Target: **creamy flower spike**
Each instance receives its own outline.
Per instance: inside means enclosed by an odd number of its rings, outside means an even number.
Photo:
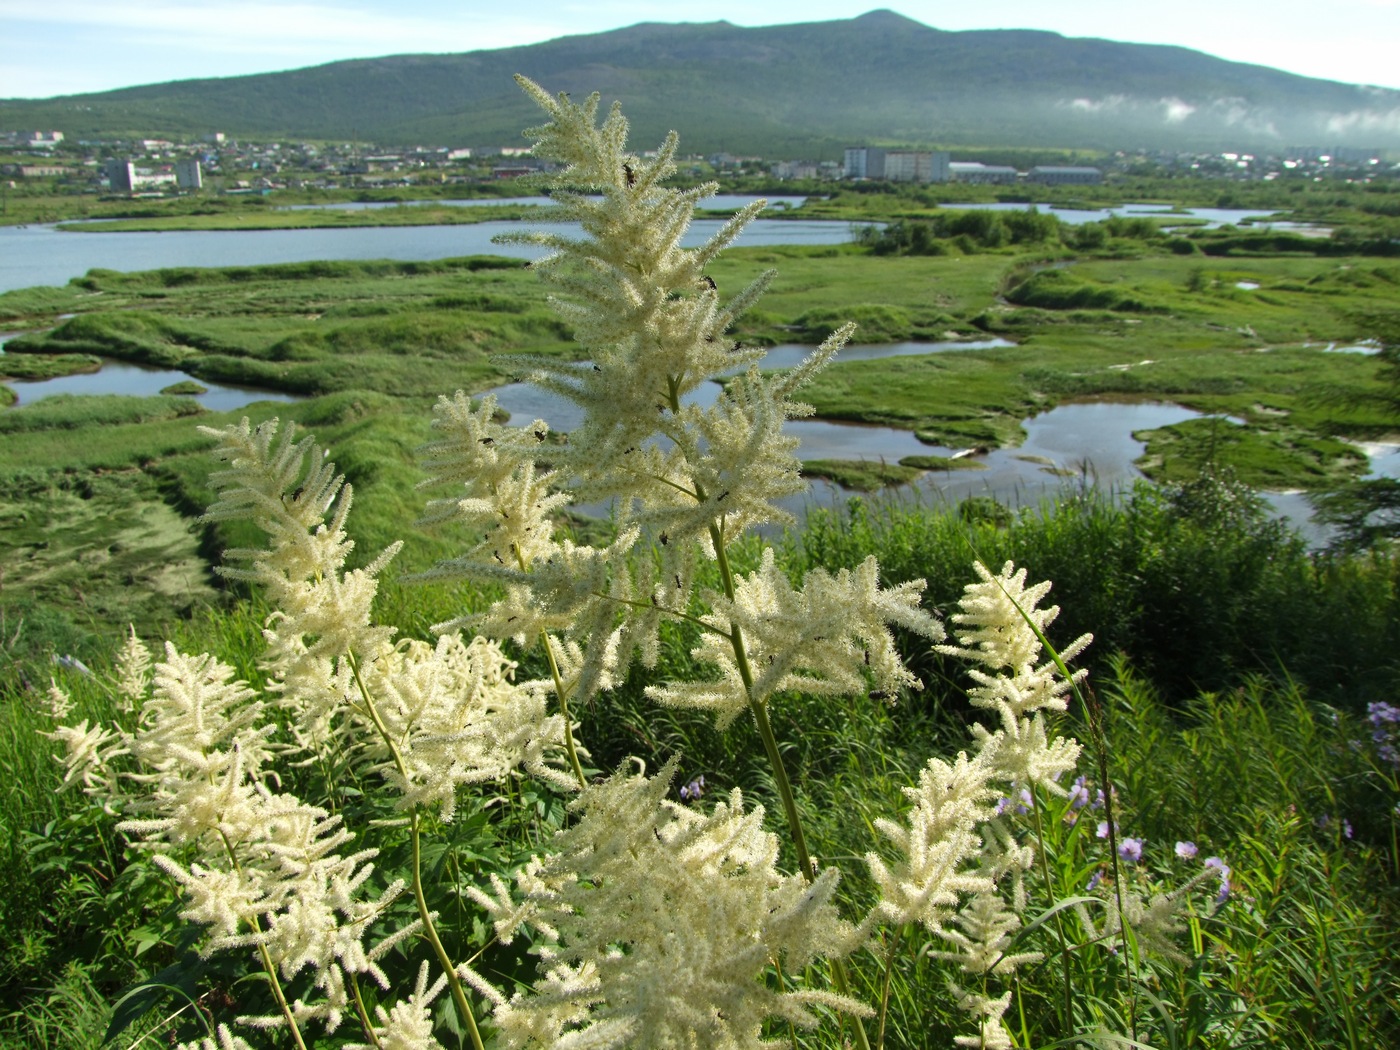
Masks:
[[[974,755],[960,754],[952,765],[933,757],[922,772],[918,788],[904,789],[913,804],[904,823],[877,819],[876,828],[902,855],[891,864],[872,851],[865,859],[882,897],[862,925],[920,923],[953,949],[929,952],[932,957],[957,963],[964,972],[979,978],[1008,976],[1017,966],[1039,960],[1039,952],[1010,953],[1027,901],[1025,876],[1035,863],[1036,849],[1016,826],[1016,816],[1033,811],[1036,790],[1071,797],[1057,782],[1075,767],[1081,749],[1077,741],[1050,735],[1044,713],[1065,710],[1066,694],[1085,672],[1064,676],[1060,669],[1091,642],[1088,634],[1074,641],[1054,659],[1039,665],[1045,628],[1057,617],[1058,608],[1038,608],[1051,584],[1025,585],[1027,573],[1008,561],[998,575],[976,562],[977,582],[968,585],[952,620],[958,627],[958,645],[935,645],[935,651],[983,664],[968,672],[977,685],[967,693],[974,704],[999,715],[998,727],[972,726]],[[1002,1019],[1010,994],[999,999],[958,991],[959,1005],[978,1019],[978,1035],[956,1037],[959,1047],[1012,1047]]]
[[[759,1038],[765,1019],[786,1020],[806,1028],[817,1022],[811,1008],[819,1005],[867,1014],[860,1003],[822,991],[777,991],[764,982],[764,970],[779,960],[785,972],[796,973],[818,957],[843,957],[859,943],[855,930],[839,919],[832,898],[839,874],[830,868],[814,881],[776,871],[778,842],[763,826],[763,807],[746,810],[738,788],[707,815],[667,800],[677,765],[674,759],[654,778],[620,772],[583,792],[571,806],[578,821],[556,836],[553,853],[530,864],[517,877],[518,903],[502,880],[494,880],[494,896],[472,890],[473,897],[495,918],[498,935],[508,942],[522,924],[537,929],[544,977],[495,1009],[503,1048],[568,1047],[743,1048],[787,1045]]]
[[[893,623],[929,637],[942,637],[938,623],[917,605],[924,581],[915,581],[884,590],[879,586],[878,565],[872,556],[854,570],[842,570],[833,576],[819,569],[805,575],[801,589],[794,588],[776,564],[771,547],[764,551],[760,569],[736,582],[734,599],[712,594],[713,611],[706,619],[716,630],[705,634],[692,655],[719,668],[720,679],[648,687],[647,694],[662,703],[715,711],[721,729],[755,702],[765,704],[774,693],[789,691],[818,695],[849,695],[870,690],[868,675],[874,679],[876,691],[891,696],[902,687],[920,688],[921,683],[902,663],[887,624]],[[736,625],[747,643],[748,670],[740,666],[728,637]]]
[[[261,720],[264,706],[244,683],[234,680],[232,669],[207,655],[183,655],[167,642],[166,659],[155,666],[153,690],[143,709],[141,727],[124,741],[143,769],[127,777],[146,789],[127,801],[128,812],[147,816],[122,821],[117,829],[139,836],[155,863],[181,885],[188,898],[181,917],[207,927],[205,951],[257,948],[284,979],[309,969],[318,998],[289,1004],[290,1015],[299,1021],[316,1017],[334,1031],[350,1003],[344,975],[364,973],[387,989],[388,980],[376,961],[384,949],[414,929],[410,926],[372,952],[362,945],[368,926],[405,887],[398,879],[375,900],[361,899],[360,890],[373,871],[374,849],[343,855],[338,851],[353,838],[337,817],[266,786],[262,767],[269,754],[266,741],[276,727]],[[284,1015],[242,1019],[245,1023],[274,1027],[287,1023]],[[182,847],[191,847],[198,859],[183,863],[176,858]]]
[[[128,636],[117,658],[117,689],[120,710],[125,713],[138,709],[143,702],[149,687],[149,674],[151,663],[149,649],[136,634],[134,626],[129,626]]]
[[[796,368],[771,376],[752,368],[729,380],[713,404],[704,408],[685,399],[701,385],[760,362],[765,351],[740,347],[726,332],[772,279],[767,273],[725,303],[705,269],[761,209],[762,201],[742,210],[701,248],[680,246],[697,203],[716,191],[714,184],[679,192],[661,184],[673,172],[674,134],[652,160],[625,152],[626,123],[617,108],[599,125],[596,96],[579,106],[520,77],[521,86],[546,110],[550,122],[533,130],[535,156],[562,164],[552,183],[559,219],[581,224],[585,238],[535,232],[514,238],[552,249],[534,268],[561,293],[551,300],[590,355],[587,362],[521,358],[531,381],[580,405],[585,420],[562,444],[546,444],[548,429],[541,420],[519,429],[498,426],[489,397],[474,409],[464,394],[439,401],[435,426],[444,436],[425,448],[432,483],[462,484],[466,492],[432,501],[425,521],[461,523],[472,537],[466,552],[423,576],[466,576],[504,584],[508,595],[488,612],[446,623],[532,644],[547,632],[565,633],[583,654],[576,694],[583,700],[622,677],[636,655],[649,667],[657,660],[659,623],[689,610],[700,557],[714,557],[748,530],[763,523],[792,521],[779,502],[803,491],[796,440],[782,430],[786,420],[811,414],[794,394],[849,338],[853,325],[838,331]],[[891,656],[885,625],[862,622],[860,632],[833,632],[831,646],[812,640],[787,671],[761,668],[763,697],[784,680],[785,688],[820,682],[820,692],[861,692],[867,652],[881,692],[915,684]],[[614,500],[619,536],[606,550],[554,541],[547,515],[565,502],[560,486],[581,500]],[[677,701],[715,708],[726,723],[748,700],[734,675],[723,696],[676,695]],[[892,590],[884,604],[901,623],[935,634],[932,619],[917,616],[902,592]],[[658,556],[628,560],[629,552],[645,537]],[[737,608],[716,614],[739,623],[743,612]],[[810,606],[822,597],[797,595]],[[724,598],[704,596],[718,609]]]

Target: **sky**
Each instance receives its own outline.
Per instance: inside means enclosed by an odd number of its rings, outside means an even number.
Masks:
[[[1184,46],[1230,60],[1270,66],[1309,77],[1400,88],[1400,0],[1131,0],[1005,0],[980,4],[943,0],[671,0],[538,0],[530,5],[467,0],[0,0],[0,98],[43,98],[200,77],[224,77],[301,68],[343,59],[412,53],[452,53],[532,44],[561,36],[600,32],[644,22],[717,21],[753,26],[852,18],[883,4],[910,18],[942,30],[1025,28],[1055,31],[1067,36]]]

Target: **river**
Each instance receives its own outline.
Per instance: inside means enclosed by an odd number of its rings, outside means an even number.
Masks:
[[[524,224],[511,221],[494,221],[475,224],[240,231],[78,232],[45,225],[0,227],[0,292],[41,285],[60,286],[96,267],[125,272],[181,267],[244,266],[324,260],[388,259],[418,261],[488,254],[527,259],[539,258],[545,251],[535,246],[492,243],[496,235],[522,232]],[[757,219],[750,223],[736,243],[744,246],[840,244],[852,239],[851,224],[841,221]],[[687,247],[699,246],[723,226],[722,219],[696,219],[682,242]],[[550,231],[578,235],[578,227],[570,224],[550,224]]]

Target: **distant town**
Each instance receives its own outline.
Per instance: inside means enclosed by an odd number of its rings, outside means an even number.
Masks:
[[[160,196],[203,191],[258,194],[283,189],[377,188],[479,183],[517,178],[543,169],[526,148],[498,146],[383,148],[370,143],[246,142],[215,132],[196,142],[143,139],[69,141],[59,131],[0,131],[0,176],[11,190],[30,180],[48,180],[57,192]],[[956,183],[1008,186],[1097,184],[1117,174],[1189,175],[1226,180],[1274,180],[1284,176],[1364,182],[1400,174],[1400,167],[1383,150],[1348,147],[1298,146],[1267,154],[1228,151],[1211,153],[1133,151],[1104,155],[1098,165],[1032,165],[1024,169],[970,158],[954,160],[949,151],[913,150],[860,145],[846,148],[842,161],[789,161],[723,153],[685,158],[681,168],[695,175],[758,175],[782,181],[880,180],[919,184]]]

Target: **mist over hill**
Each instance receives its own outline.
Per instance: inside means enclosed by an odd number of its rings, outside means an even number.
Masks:
[[[631,121],[635,148],[649,148],[675,127],[686,151],[758,153],[772,158],[831,156],[850,143],[1059,147],[1270,150],[1290,145],[1400,147],[1400,91],[1306,78],[1261,66],[1226,61],[1190,49],[1082,38],[1026,30],[940,31],[883,9],[848,20],[753,28],[726,23],[647,24],[520,47],[456,54],[395,56],[339,62],[274,74],[171,82],[54,99],[0,101],[0,129],[58,129],[73,138],[113,137],[124,134],[182,136],[218,131],[249,138],[360,139],[384,144],[513,145],[539,114],[510,80],[519,71],[553,91],[601,92],[606,103],[618,98]]]

